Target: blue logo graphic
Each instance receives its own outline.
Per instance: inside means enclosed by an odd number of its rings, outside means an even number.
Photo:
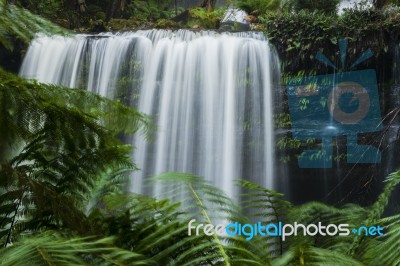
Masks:
[[[372,69],[358,71],[340,72],[334,74],[304,77],[290,80],[287,85],[290,115],[292,128],[292,134],[295,139],[302,140],[314,139],[321,140],[320,149],[316,150],[306,150],[299,157],[299,168],[332,168],[333,137],[347,135],[347,163],[380,163],[381,159],[380,151],[375,147],[368,145],[358,144],[358,133],[367,133],[380,131],[382,127],[376,72]],[[342,67],[344,68],[346,62],[347,40],[340,40],[339,44]],[[369,48],[350,68],[354,67],[373,56],[372,52]],[[319,51],[315,57],[326,65],[336,69],[335,65]]]

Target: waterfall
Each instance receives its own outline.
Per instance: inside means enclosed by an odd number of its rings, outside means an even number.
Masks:
[[[125,140],[135,145],[134,160],[140,169],[133,174],[130,190],[134,192],[145,192],[155,196],[162,192],[160,187],[144,188],[143,184],[147,177],[170,171],[192,173],[204,177],[218,187],[223,189],[232,197],[238,196],[233,181],[239,178],[248,179],[271,188],[274,188],[274,146],[272,86],[273,74],[272,68],[278,68],[276,59],[263,35],[255,32],[239,33],[193,32],[185,30],[174,31],[150,30],[112,34],[61,36],[39,36],[33,40],[28,50],[20,71],[21,76],[43,82],[75,88],[83,88],[110,98],[116,98],[151,116],[157,125],[156,137],[150,143],[136,136]]]

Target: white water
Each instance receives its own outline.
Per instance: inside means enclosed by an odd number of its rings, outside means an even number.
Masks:
[[[231,196],[235,197],[234,180],[240,178],[249,179],[271,188],[273,187],[274,160],[272,108],[273,104],[272,99],[271,65],[273,60],[268,43],[260,33],[219,34],[214,32],[192,32],[183,30],[175,32],[154,30],[118,34],[84,35],[69,37],[52,37],[38,36],[30,45],[20,71],[22,76],[45,82],[76,88],[84,88],[110,98],[120,98],[125,102],[152,116],[158,125],[156,137],[153,143],[146,143],[143,139],[133,138],[128,140],[135,146],[134,160],[141,170],[135,173],[131,185],[131,192],[145,192],[155,195],[159,194],[163,188],[155,187],[145,191],[143,185],[146,178],[166,171],[187,172],[203,176],[225,191]]]

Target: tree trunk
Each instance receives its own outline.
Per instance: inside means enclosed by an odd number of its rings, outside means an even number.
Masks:
[[[87,8],[85,0],[80,0],[76,1],[78,2],[78,8],[79,12],[83,13],[86,12]]]
[[[121,5],[120,0],[113,0],[111,5],[109,9],[108,8],[107,17],[107,21],[108,21],[113,18],[114,18],[114,16],[117,10],[118,6],[120,6]]]

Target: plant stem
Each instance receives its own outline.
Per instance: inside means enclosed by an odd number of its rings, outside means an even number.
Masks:
[[[188,185],[191,192],[194,198],[199,205],[201,209],[201,211],[208,224],[212,224],[212,222],[209,216],[205,210],[205,208],[206,208],[196,192],[190,183]],[[216,234],[213,234],[213,237],[218,246],[219,249],[224,260],[226,266],[230,266],[229,258],[225,251],[225,250],[221,242]]]

